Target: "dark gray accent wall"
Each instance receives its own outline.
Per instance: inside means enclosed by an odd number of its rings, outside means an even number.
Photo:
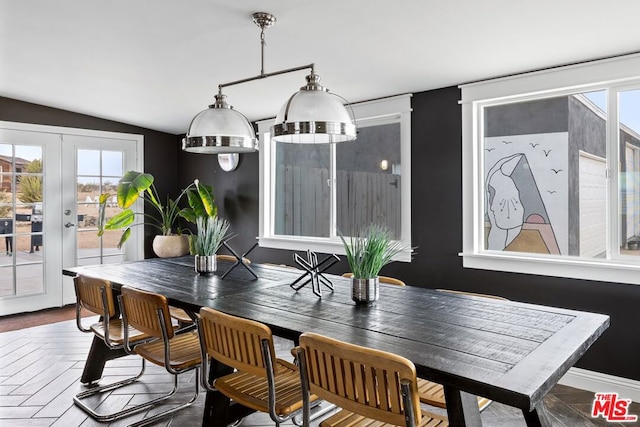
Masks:
[[[255,242],[258,235],[259,195],[259,153],[240,154],[238,167],[233,171],[225,172],[220,168],[216,155],[186,153],[181,151],[178,157],[179,165],[179,188],[184,188],[196,179],[213,187],[214,197],[218,210],[218,215],[230,221],[231,225],[230,232],[236,235],[228,244],[240,254],[250,249]],[[250,255],[250,259],[267,259],[267,255],[259,256],[265,251],[257,247]]]
[[[0,120],[4,121],[56,126],[126,133],[139,134],[144,135],[144,155],[145,171],[154,175],[156,188],[161,196],[166,194],[177,195],[177,184],[176,179],[178,167],[177,154],[180,150],[175,135],[164,133],[126,124],[26,102],[0,96]],[[153,256],[151,245],[156,230],[150,227],[145,227],[145,254],[148,258]]]

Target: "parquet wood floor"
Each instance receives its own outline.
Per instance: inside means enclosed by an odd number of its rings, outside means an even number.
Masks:
[[[144,412],[112,423],[98,423],[89,418],[79,409],[73,405],[72,396],[85,388],[79,381],[92,336],[77,331],[74,320],[60,322],[0,333],[0,426],[13,427],[28,426],[81,427],[106,426],[124,426],[145,416]],[[553,420],[553,425],[559,427],[620,426],[624,424],[607,423],[604,419],[591,420],[589,413],[594,393],[558,385],[545,399]],[[146,373],[138,383],[113,392],[101,402],[95,401],[101,411],[113,410],[137,403],[159,393],[166,392],[171,388],[172,378],[163,368],[148,365]],[[526,425],[520,411],[494,402],[482,415],[483,425],[493,427],[520,427]],[[204,401],[203,392],[195,404],[170,418],[156,424],[158,426],[200,426]],[[131,356],[108,362],[102,382],[108,382],[135,374],[139,369],[139,359]],[[181,379],[181,391],[168,402],[180,402],[188,399],[192,390],[193,374]],[[254,414],[244,419],[241,425],[247,427],[274,426],[266,414]],[[279,340],[277,350],[281,357],[290,358],[290,342]],[[640,404],[633,403],[631,413],[640,414]],[[292,426],[291,422],[282,426]]]

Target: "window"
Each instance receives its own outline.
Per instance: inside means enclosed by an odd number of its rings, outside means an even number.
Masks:
[[[640,284],[640,252],[637,248],[640,241],[640,75],[640,55],[625,57],[560,68],[462,86],[463,124],[463,195],[464,239],[462,256],[467,267]]]
[[[395,239],[402,241],[407,247],[411,247],[410,186],[410,94],[352,105],[358,126],[358,138],[355,142],[336,144],[289,144],[272,142],[269,137],[270,120],[259,122],[261,180],[260,203],[260,246],[294,250],[311,250],[324,253],[344,253],[339,235],[347,235],[371,223],[384,224],[390,229]],[[399,256],[399,260],[410,261],[410,249]]]

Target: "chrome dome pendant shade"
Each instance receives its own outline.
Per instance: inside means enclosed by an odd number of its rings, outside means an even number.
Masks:
[[[219,85],[214,104],[197,114],[192,120],[185,138],[182,141],[182,149],[187,152],[211,154],[246,153],[258,151],[258,143],[253,126],[245,116],[226,103],[226,96],[222,94],[222,88],[255,80],[310,68],[311,72],[307,77],[307,84],[289,98],[278,114],[271,133],[273,140],[290,143],[337,143],[356,139],[356,130],[355,119],[351,108],[347,109],[342,98],[330,93],[319,84],[320,78],[314,72],[314,64],[291,68],[270,73],[264,73],[264,51],[265,43],[264,30],[276,22],[275,16],[265,12],[257,12],[252,15],[253,22],[261,29],[261,70],[260,75]]]
[[[182,141],[182,149],[187,152],[206,154],[241,153],[247,153],[257,151],[258,145],[253,127],[245,116],[231,107],[226,101],[226,96],[219,92],[215,97],[216,101],[206,109],[197,114],[191,122],[188,133]]]
[[[272,139],[278,142],[292,143],[315,144],[335,143],[356,140],[355,118],[351,109],[347,109],[343,103],[343,99],[331,93],[319,84],[320,78],[312,69],[311,74],[306,77],[307,84],[291,96],[280,110],[271,129]]]

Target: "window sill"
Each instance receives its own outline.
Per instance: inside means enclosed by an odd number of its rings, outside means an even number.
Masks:
[[[338,241],[328,241],[325,239],[319,239],[305,238],[303,239],[291,237],[258,237],[260,247],[298,251],[305,251],[310,250],[319,253],[333,254],[340,255],[345,255],[344,245]],[[398,254],[393,259],[394,261],[411,262],[412,251],[409,249]]]
[[[623,260],[594,260],[541,257],[537,253],[535,257],[507,255],[492,253],[459,253],[463,260],[463,268],[469,268],[529,274],[548,276],[621,283],[640,284],[640,267],[635,260],[627,262]]]

